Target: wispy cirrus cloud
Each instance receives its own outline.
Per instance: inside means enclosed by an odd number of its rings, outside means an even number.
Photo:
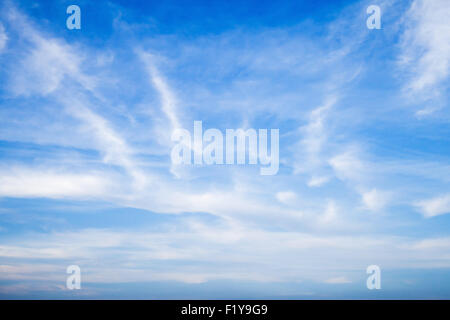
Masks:
[[[404,18],[404,21],[406,25],[401,44],[402,53],[398,62],[409,71],[410,76],[405,87],[407,94],[411,95],[415,98],[419,98],[424,105],[417,113],[417,115],[425,115],[443,107],[442,99],[446,100],[450,67],[450,28],[447,18],[450,11],[450,5],[448,1],[442,0],[434,1],[414,0]]]
[[[0,23],[0,53],[4,50],[7,44],[8,38],[4,27],[3,24]]]

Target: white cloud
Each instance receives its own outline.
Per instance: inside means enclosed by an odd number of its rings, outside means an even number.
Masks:
[[[83,60],[83,52],[81,48],[77,48],[66,43],[62,40],[55,38],[50,38],[42,36],[27,18],[12,8],[8,17],[10,24],[21,30],[21,36],[29,42],[30,47],[26,48],[27,54],[13,71],[11,75],[10,86],[11,90],[14,94],[27,96],[35,94],[40,95],[47,95],[58,89],[66,76],[70,77],[86,88],[93,89],[95,86],[95,78],[85,75],[81,70]]]
[[[299,129],[302,137],[297,146],[296,145],[297,157],[296,161],[294,164],[294,173],[309,173],[319,171],[324,163],[323,149],[328,139],[328,132],[325,121],[329,111],[336,102],[337,98],[333,96],[334,97],[329,97],[323,105],[311,111],[308,118],[308,123]]]
[[[364,179],[366,171],[366,167],[358,155],[358,151],[350,147],[350,149],[342,153],[335,156],[329,160],[329,163],[335,172],[337,177],[342,180],[346,181],[359,182]]]
[[[2,23],[0,21],[0,53],[5,49],[8,39],[8,37],[6,33],[5,29]]]
[[[289,191],[283,191],[281,192],[277,192],[276,195],[277,200],[282,203],[288,205],[294,203],[297,198],[297,194],[295,192]]]
[[[166,149],[174,144],[171,140],[171,135],[174,130],[181,128],[181,125],[178,113],[177,99],[172,89],[161,74],[156,65],[156,56],[153,54],[140,50],[136,50],[137,54],[144,65],[151,82],[154,87],[159,94],[161,102],[161,109],[168,121],[168,125],[165,122],[155,121],[153,131],[157,135],[157,140],[161,146]],[[175,177],[180,178],[187,176],[189,176],[189,170],[185,167],[183,167],[172,164],[170,171]],[[187,146],[186,147],[191,148],[194,146]]]
[[[24,168],[12,168],[0,171],[0,196],[17,197],[27,197],[68,198],[89,198],[105,196],[110,185],[109,181],[103,175],[97,174],[89,174],[85,173],[79,174],[56,172],[47,170],[39,171],[35,169],[32,170]]]
[[[325,212],[320,216],[319,221],[320,223],[324,224],[328,224],[336,220],[338,216],[338,209],[334,201],[328,201],[327,205],[326,206]]]
[[[362,193],[362,201],[365,207],[369,210],[374,211],[378,211],[384,208],[388,202],[389,198],[388,194],[385,192],[380,191],[374,188],[372,190],[365,192]]]
[[[425,217],[428,218],[444,214],[450,213],[450,195],[444,195],[442,196],[433,198],[425,200],[420,201],[415,204],[420,210]]]
[[[328,176],[312,176],[308,182],[307,183],[308,186],[311,187],[319,187],[323,185],[329,181],[330,179],[330,177]]]
[[[439,250],[445,248],[449,248],[450,246],[450,238],[436,238],[432,239],[427,239],[421,240],[416,243],[412,246],[414,249],[423,250],[430,250],[437,249]]]
[[[92,135],[96,139],[98,149],[103,151],[105,164],[106,163],[114,164],[123,167],[133,180],[135,188],[144,188],[148,180],[149,176],[142,171],[133,159],[133,152],[127,143],[110,125],[105,119],[80,103],[75,100],[61,102],[66,105],[67,110],[75,117],[83,121],[87,126]]]
[[[365,274],[365,267],[374,260],[388,268],[417,268],[441,266],[450,267],[448,239],[425,239],[420,242],[407,238],[380,236],[334,236],[326,235],[316,236],[300,232],[282,232],[243,228],[239,225],[228,224],[214,225],[187,221],[178,227],[161,230],[125,230],[85,229],[68,232],[23,235],[9,244],[10,239],[0,245],[0,255],[2,262],[0,269],[0,279],[54,279],[57,271],[63,272],[68,260],[88,267],[88,271],[83,278],[84,283],[101,282],[113,283],[174,280],[189,283],[197,283],[213,280],[231,279],[236,280],[286,282],[309,280],[336,284],[350,282],[346,275],[329,278],[329,274],[338,274],[342,269],[353,270],[358,274]],[[195,267],[178,263],[180,259],[191,262]],[[31,264],[22,259],[34,259]],[[429,250],[430,246],[440,250]]]
[[[26,17],[14,9],[11,9],[8,16],[9,21],[15,28],[22,29],[21,36],[28,41],[24,57],[19,61],[18,66],[11,75],[11,89],[14,94],[27,96],[32,95],[50,96],[66,109],[63,109],[74,118],[81,121],[86,139],[104,155],[104,163],[122,167],[132,179],[133,187],[140,189],[145,188],[150,176],[141,170],[134,159],[134,152],[128,143],[110,123],[107,119],[94,111],[86,96],[93,95],[103,103],[109,103],[96,88],[99,79],[86,73],[82,68],[86,54],[82,48],[67,43],[63,40],[46,36]],[[72,87],[73,82],[85,90],[76,87]],[[61,132],[62,136],[67,133]],[[93,195],[99,194],[95,191]],[[68,86],[68,81],[72,81]],[[53,194],[52,190],[49,195]]]
[[[172,130],[180,127],[180,122],[177,115],[176,100],[175,96],[163,77],[162,77],[155,64],[155,58],[152,54],[142,51],[138,51],[138,55],[144,63],[147,71],[154,86],[159,93],[161,98],[162,109],[165,114],[170,122]]]
[[[325,283],[332,284],[345,284],[353,282],[345,277],[341,276],[341,277],[330,278],[330,279],[325,280]]]
[[[401,46],[402,50],[402,54],[399,60],[400,64],[408,70],[410,75],[406,88],[408,94],[412,94],[414,98],[419,98],[423,101],[431,100],[430,105],[419,111],[419,115],[427,114],[438,108],[436,100],[441,94],[441,90],[442,86],[448,85],[448,77],[450,69],[450,25],[448,22],[448,17],[450,13],[450,2],[446,0],[436,0],[432,1],[420,0],[415,0],[406,14],[404,18],[406,25]]]

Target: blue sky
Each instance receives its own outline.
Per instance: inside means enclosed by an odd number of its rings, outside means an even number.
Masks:
[[[450,4],[447,0],[360,1],[76,1],[3,1],[0,12],[0,299],[11,298],[125,298],[274,298],[318,299],[325,298],[450,298],[450,129],[449,124]],[[174,166],[171,162],[172,131],[180,127],[192,130],[194,120],[202,120],[204,129],[275,128],[280,130],[280,169],[275,176],[261,176],[257,167],[249,165]],[[66,290],[66,267],[79,264],[82,275],[82,290]],[[366,289],[366,267],[378,264],[382,275],[382,290]],[[66,8],[73,3],[81,7],[81,30],[66,29]],[[366,28],[366,8],[373,3],[381,8],[381,30]]]

